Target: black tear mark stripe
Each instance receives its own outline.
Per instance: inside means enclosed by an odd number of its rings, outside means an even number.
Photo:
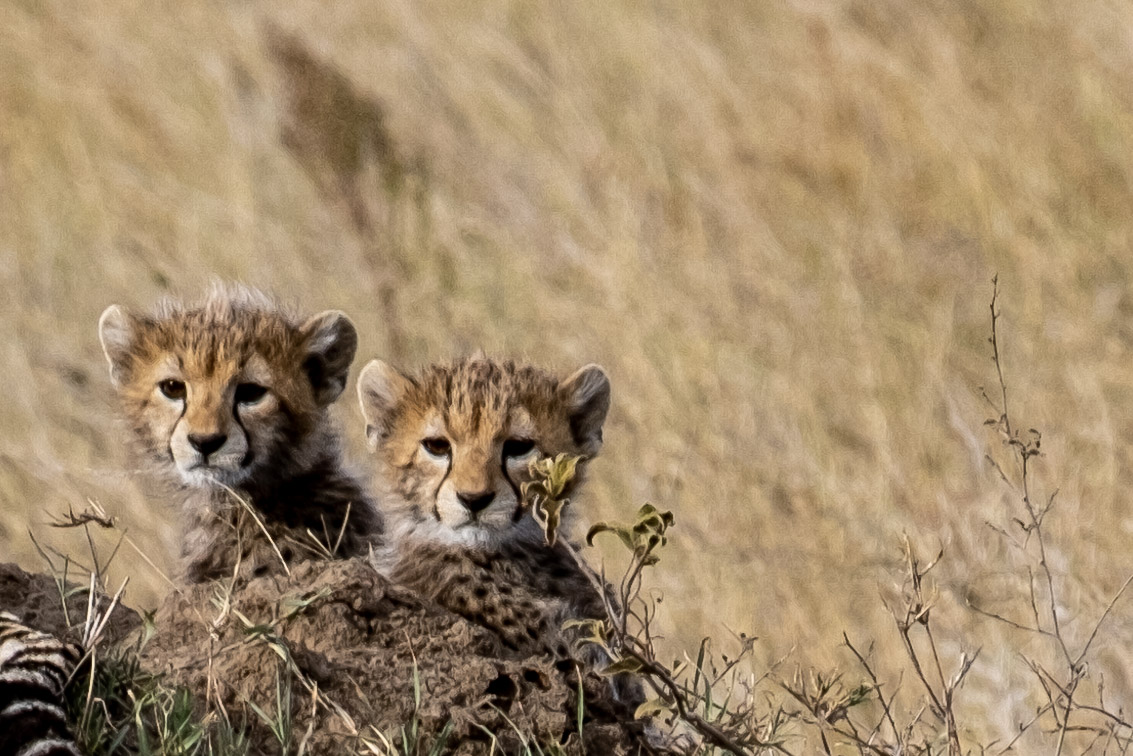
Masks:
[[[64,688],[74,669],[79,654],[77,650],[48,634],[27,626],[11,614],[0,612],[0,756],[82,756],[67,729],[63,700]]]
[[[184,418],[187,411],[188,398],[182,399],[180,411],[177,419],[173,425],[169,435],[169,440],[166,445],[170,462],[176,465],[176,459],[172,447],[172,437],[175,433],[178,426]],[[0,756],[4,756],[1,752]],[[147,407],[149,403],[147,400]]]
[[[252,438],[244,424],[238,406],[234,405],[232,416],[235,423],[243,435],[246,442],[246,451],[241,461],[241,467],[246,467],[251,463],[255,456],[252,442]]]
[[[520,488],[512,479],[509,473],[507,463],[507,457],[501,454],[501,471],[504,479],[512,490],[514,494],[516,502],[516,507],[512,515],[512,522],[517,523],[521,520],[524,513],[524,503]]]
[[[441,521],[439,510],[439,496],[442,488],[452,470],[453,462],[451,454],[450,454],[444,475],[434,491],[433,498],[433,513],[434,517],[437,522]]]

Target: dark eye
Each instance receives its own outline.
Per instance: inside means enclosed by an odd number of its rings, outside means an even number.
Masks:
[[[518,458],[526,455],[533,450],[535,446],[535,442],[530,439],[520,439],[509,439],[504,442],[503,447],[503,456],[506,458]]]
[[[243,383],[237,385],[235,393],[235,400],[237,404],[251,404],[257,402],[267,393],[268,389],[261,385],[253,383]]]
[[[159,382],[158,387],[162,394],[166,397],[172,400],[183,400],[186,396],[186,386],[183,381],[169,379]]]
[[[421,443],[422,447],[429,453],[435,456],[446,456],[450,454],[451,450],[451,444],[447,439],[440,437],[425,438]]]

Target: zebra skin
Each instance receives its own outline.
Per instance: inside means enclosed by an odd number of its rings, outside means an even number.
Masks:
[[[70,735],[66,724],[63,696],[64,688],[80,657],[77,647],[65,643],[48,634],[29,627],[8,612],[0,612],[0,756],[82,756]]]

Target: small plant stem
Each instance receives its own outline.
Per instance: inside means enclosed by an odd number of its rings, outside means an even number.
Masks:
[[[997,322],[999,315],[996,307],[998,295],[998,274],[992,278],[993,286],[993,294],[990,306],[991,316],[991,328],[992,332],[991,341],[993,349],[993,356],[997,371],[1002,398],[1002,414],[1007,434],[1010,438],[1012,434],[1008,410],[1007,389],[1002,370],[998,347],[997,330]]]

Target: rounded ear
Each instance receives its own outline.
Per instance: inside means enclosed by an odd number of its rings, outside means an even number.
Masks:
[[[129,315],[125,309],[118,305],[111,305],[100,316],[98,327],[99,338],[109,367],[112,384],[117,388],[125,382],[130,362],[130,352],[133,345],[137,325],[133,317]]]
[[[380,360],[374,359],[365,366],[359,376],[357,387],[361,410],[366,422],[366,436],[372,447],[376,447],[379,442],[389,431],[394,409],[407,393],[412,384],[411,380],[395,368]]]
[[[567,402],[569,420],[572,433],[575,441],[586,456],[593,457],[599,452],[602,444],[602,429],[610,404],[610,383],[603,369],[597,365],[591,364],[580,369],[561,383],[559,388]]]
[[[356,353],[358,339],[356,330],[349,318],[340,311],[326,311],[310,318],[301,327],[304,343],[303,368],[311,383],[316,401],[321,406],[328,406],[341,394],[346,385],[350,366]]]

